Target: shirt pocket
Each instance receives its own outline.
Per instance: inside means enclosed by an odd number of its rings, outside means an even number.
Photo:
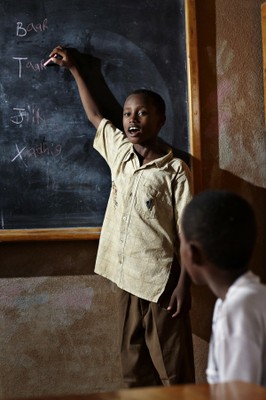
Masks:
[[[171,205],[171,199],[169,202],[169,196],[168,199],[161,185],[157,186],[152,185],[148,182],[143,182],[140,186],[138,190],[138,194],[135,200],[135,209],[143,218],[148,219],[160,219],[166,212],[170,211]]]

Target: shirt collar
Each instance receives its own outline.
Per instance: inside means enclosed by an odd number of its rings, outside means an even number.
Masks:
[[[227,296],[229,296],[240,288],[244,286],[246,286],[252,283],[259,283],[261,279],[250,270],[248,270],[248,271],[244,273],[239,277],[236,280],[229,288],[226,294],[225,300]]]
[[[167,154],[146,164],[140,167],[143,168],[147,166],[147,165],[151,165],[154,164],[159,168],[163,167],[164,166],[173,159],[173,153],[172,148],[166,145],[162,145],[163,149],[167,152]],[[124,162],[127,162],[132,158],[137,156],[134,150],[134,146],[132,144],[127,154],[125,155]]]

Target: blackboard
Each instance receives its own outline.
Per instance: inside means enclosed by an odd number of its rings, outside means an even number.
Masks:
[[[183,154],[189,154],[190,148],[188,129],[188,104],[185,13],[185,0],[149,0],[143,1],[119,0],[73,0],[69,2],[60,0],[40,0],[8,1],[0,0],[1,59],[0,80],[1,112],[0,159],[0,197],[1,230],[49,228],[101,227],[110,188],[110,174],[105,162],[92,147],[95,129],[88,121],[82,108],[75,82],[68,71],[56,66],[43,66],[50,52],[58,44],[75,48],[81,53],[83,66],[89,80],[94,83],[96,74],[102,78],[102,84],[94,87],[95,93],[102,102],[107,116],[119,124],[121,120],[121,107],[126,97],[132,90],[145,87],[159,92],[165,100],[167,109],[167,121],[161,133],[162,138]]]

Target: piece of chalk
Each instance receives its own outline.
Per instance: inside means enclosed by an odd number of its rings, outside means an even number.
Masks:
[[[52,61],[53,58],[63,59],[61,58],[63,57],[56,53],[52,55],[53,56],[49,58],[43,65],[45,66]]]
[[[52,61],[52,58],[50,58],[42,65],[45,66],[50,62]]]

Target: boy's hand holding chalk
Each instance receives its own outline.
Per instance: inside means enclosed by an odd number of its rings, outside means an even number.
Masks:
[[[64,67],[70,70],[73,67],[77,65],[77,57],[78,53],[75,49],[69,48],[63,48],[63,47],[59,45],[52,50],[49,56],[50,58],[43,64],[44,66],[49,65],[53,66],[55,65],[59,65],[60,67]],[[60,59],[60,62],[56,61]]]
[[[42,65],[45,66],[54,60],[53,59],[53,58],[60,59],[62,59],[62,56],[56,53],[55,54],[51,54],[53,55]],[[55,63],[54,65],[56,65]]]

